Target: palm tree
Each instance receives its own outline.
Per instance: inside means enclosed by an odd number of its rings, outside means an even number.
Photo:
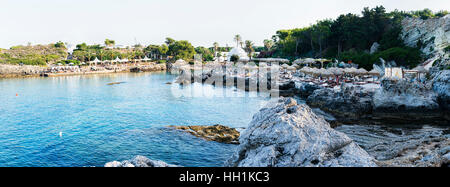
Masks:
[[[219,47],[219,46],[218,42],[215,42],[213,43],[215,55],[217,58],[217,51]]]
[[[238,47],[240,42],[242,41],[242,37],[238,34],[239,35],[235,35],[234,40],[235,42],[236,40],[237,46]]]
[[[248,54],[249,59],[251,60],[252,55],[254,51],[253,46],[254,45],[252,41],[248,40],[245,41],[245,47],[246,45],[245,49]]]
[[[273,47],[274,43],[272,40],[266,39],[265,41],[264,39],[264,43],[263,41],[264,45],[269,52],[272,47]]]

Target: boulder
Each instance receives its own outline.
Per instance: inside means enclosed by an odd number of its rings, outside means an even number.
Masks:
[[[298,104],[293,98],[280,98],[272,101],[258,112],[253,118],[247,129],[243,131],[239,140],[240,144],[231,158],[227,161],[225,165],[231,167],[314,167],[318,166],[329,167],[336,167],[340,166],[349,167],[375,167],[374,158],[356,144],[349,137],[342,133],[332,129],[328,123],[323,118],[319,117],[305,104]]]
[[[152,160],[144,156],[137,156],[130,160],[121,161],[123,162],[115,161],[109,162],[105,164],[105,167],[180,167],[180,166],[168,164],[162,161],[156,160]]]
[[[199,137],[209,141],[214,141],[222,143],[233,144],[239,144],[238,140],[240,135],[240,132],[234,128],[227,127],[222,125],[216,125],[212,126],[171,126],[169,127],[173,128],[187,132],[197,137]]]

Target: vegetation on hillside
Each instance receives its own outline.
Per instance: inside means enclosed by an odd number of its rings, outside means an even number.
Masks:
[[[303,57],[324,58],[332,58],[344,61],[351,61],[367,69],[371,69],[373,64],[379,61],[380,57],[388,61],[395,60],[399,65],[413,67],[422,61],[422,55],[419,49],[405,46],[399,36],[402,29],[401,22],[404,17],[419,17],[423,19],[433,18],[445,16],[448,12],[442,11],[435,14],[427,9],[419,11],[407,12],[399,11],[387,12],[383,6],[378,6],[372,9],[364,8],[361,15],[351,14],[345,14],[341,15],[335,20],[328,19],[319,21],[315,24],[308,27],[277,31],[271,40],[264,40],[265,49],[260,55],[260,57],[278,57],[287,58],[292,60]],[[376,42],[380,44],[377,52],[370,54],[370,48]]]
[[[18,46],[14,46],[7,50],[6,49],[0,50],[0,63],[14,64],[35,65],[45,65],[55,63],[66,58],[68,56],[66,47],[63,42],[59,42],[55,44],[43,45],[36,45],[34,46],[30,45],[24,46],[20,45]]]

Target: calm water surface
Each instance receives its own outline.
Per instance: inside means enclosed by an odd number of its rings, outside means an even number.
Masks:
[[[255,94],[247,93],[231,88],[223,89],[205,85],[192,85],[201,92],[199,97],[178,97],[172,93],[175,89],[178,93],[189,92],[193,86],[181,88],[177,85],[165,84],[174,80],[176,76],[165,73],[143,73],[137,74],[125,73],[121,74],[14,79],[0,79],[0,166],[102,166],[108,161],[129,159],[137,155],[143,155],[150,158],[184,166],[222,166],[224,161],[233,153],[235,146],[205,141],[184,133],[166,128],[169,125],[208,125],[221,124],[233,127],[246,127],[254,114],[267,102],[267,97],[254,97]],[[224,93],[231,97],[211,97],[211,95],[220,95]],[[122,84],[107,86],[112,82],[126,82]]]

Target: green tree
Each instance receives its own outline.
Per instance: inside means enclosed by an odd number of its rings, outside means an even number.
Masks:
[[[115,45],[115,41],[114,40],[106,39],[104,42],[105,45],[109,47],[111,47]]]
[[[252,41],[248,40],[246,40],[245,43],[245,51],[247,52],[249,59],[251,59],[254,52],[255,51],[253,47],[254,45],[254,43]]]
[[[169,45],[169,53],[173,55],[175,55],[174,56],[176,60],[181,59],[183,59],[187,61],[192,59],[195,54],[196,54],[195,49],[192,45],[191,43],[186,40],[181,40],[179,41],[175,41],[173,44]]]
[[[238,47],[240,43],[241,41],[242,43],[242,38],[238,33],[236,36],[235,34],[234,41],[236,42],[237,46]]]

